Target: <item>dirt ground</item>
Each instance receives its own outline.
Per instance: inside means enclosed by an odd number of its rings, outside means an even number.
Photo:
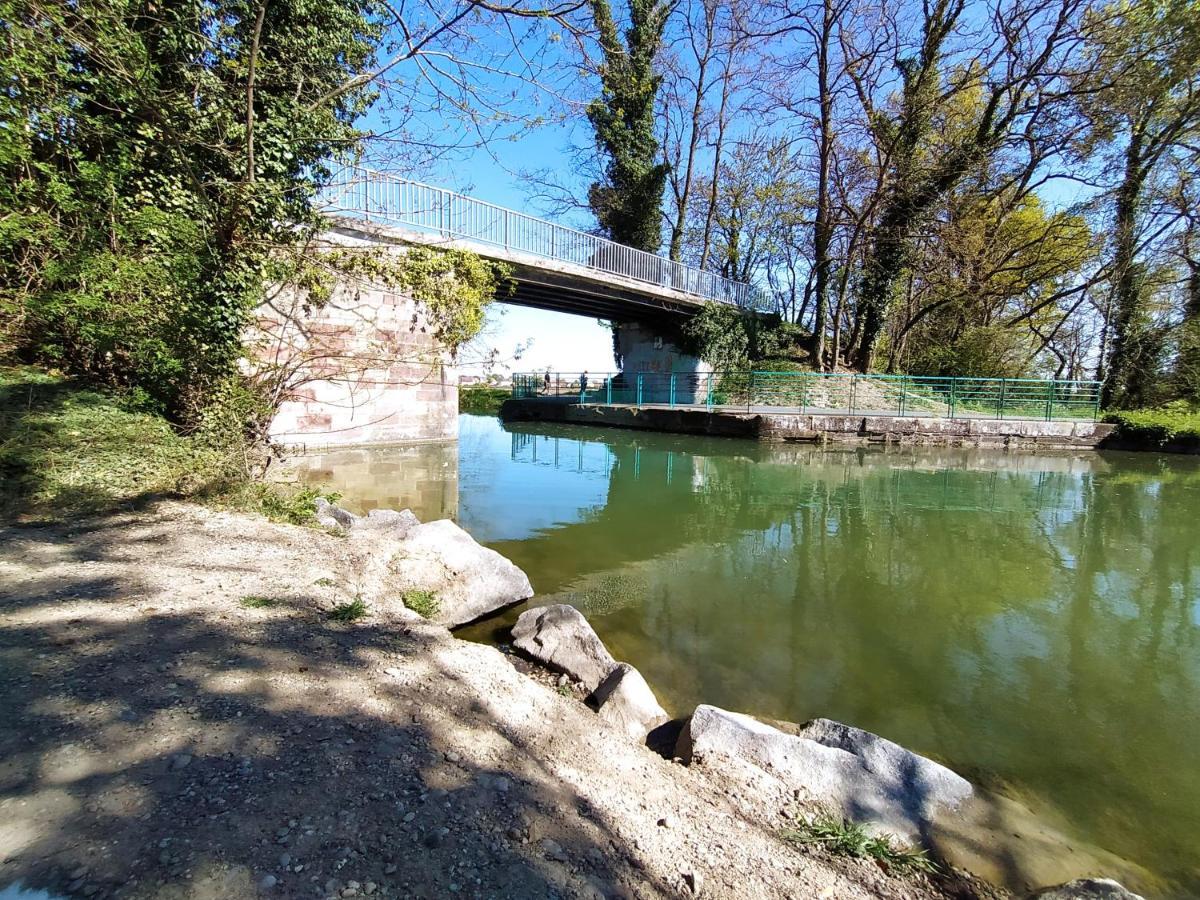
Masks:
[[[164,503],[150,509],[66,526],[0,528],[0,890],[15,883],[73,897],[235,898],[240,897],[534,897],[925,898],[972,895],[971,889],[883,871],[876,865],[789,846],[778,835],[793,812],[786,797],[749,798],[715,772],[681,766],[604,729],[577,695],[529,673],[497,649],[460,641],[439,627],[379,608],[355,623],[334,623],[326,611],[354,596],[362,563],[353,539],[184,504]]]

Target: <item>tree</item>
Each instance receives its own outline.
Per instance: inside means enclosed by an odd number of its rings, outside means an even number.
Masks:
[[[336,159],[356,159],[367,137],[354,124],[383,90],[395,97],[399,81],[418,86],[407,97],[426,97],[426,110],[461,108],[483,138],[496,117],[486,86],[505,80],[472,36],[501,20],[518,19],[541,25],[564,11],[482,0],[425,0],[400,8],[370,0],[191,0],[154,7],[128,0],[0,0],[0,29],[7,51],[0,68],[6,87],[0,99],[0,338],[11,351],[89,378],[134,389],[154,406],[192,427],[238,374],[244,335],[269,285],[313,271],[303,254],[324,224],[312,206]],[[401,131],[378,136],[389,148],[416,147],[411,158],[427,157],[431,145],[411,105],[403,107]]]
[[[1090,127],[1088,150],[1097,145],[1108,147],[1120,177],[1108,192],[1112,206],[1111,315],[1107,317],[1112,333],[1111,348],[1105,364],[1104,405],[1128,407],[1147,403],[1161,350],[1161,332],[1154,324],[1150,304],[1152,264],[1147,260],[1148,249],[1178,221],[1178,211],[1163,210],[1156,199],[1160,192],[1157,180],[1166,163],[1200,133],[1200,4],[1194,0],[1150,0],[1131,4],[1123,0],[1096,11],[1087,21],[1088,57],[1078,78],[1082,108]]]
[[[356,81],[370,66],[382,29],[371,7],[358,0],[223,0],[217,3],[182,2],[154,11],[127,0],[5,0],[0,15],[10,53],[1,65],[7,86],[2,103],[0,204],[5,225],[0,241],[3,310],[23,323],[18,343],[25,354],[94,378],[137,387],[160,408],[185,421],[195,421],[218,384],[235,370],[244,328],[274,265],[273,249],[303,241],[315,221],[310,202],[325,175],[325,160],[359,136],[351,124],[373,99],[369,83]]]
[[[1049,0],[1043,3],[997,5],[990,15],[995,50],[981,50],[959,60],[946,78],[949,44],[964,17],[967,0],[936,0],[926,5],[915,55],[895,54],[901,81],[899,97],[892,111],[877,105],[859,77],[859,92],[879,149],[885,173],[880,211],[872,227],[861,283],[862,319],[855,362],[862,371],[869,370],[905,269],[910,265],[915,230],[948,191],[1001,150],[1011,139],[1020,142],[1035,134],[1062,101],[1061,92],[1054,89],[1066,55],[1071,51],[1081,0]],[[965,90],[979,89],[983,97],[977,120],[929,153],[937,117]]]
[[[592,184],[587,196],[602,233],[615,242],[656,253],[661,244],[662,205],[668,168],[660,159],[655,124],[655,102],[661,79],[654,65],[672,5],[661,0],[629,0],[630,23],[622,42],[608,0],[589,0],[603,60],[600,69],[601,95],[589,104],[586,115],[593,128],[598,149],[605,158],[604,180]]]

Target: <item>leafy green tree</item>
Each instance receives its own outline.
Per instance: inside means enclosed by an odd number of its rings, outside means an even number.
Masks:
[[[24,355],[96,379],[139,388],[157,407],[184,421],[195,421],[220,385],[236,370],[243,334],[267,282],[288,270],[291,257],[318,225],[310,202],[327,174],[325,162],[360,136],[351,123],[373,99],[368,77],[382,31],[371,0],[188,0],[164,5],[118,0],[0,0],[0,29],[9,52],[0,65],[6,89],[0,101],[0,311],[9,323],[8,340]]]
[[[1085,34],[1091,47],[1087,63],[1078,78],[1082,109],[1090,125],[1088,148],[1107,145],[1118,179],[1109,194],[1112,206],[1111,245],[1111,345],[1105,373],[1104,403],[1121,407],[1139,406],[1149,401],[1162,350],[1160,329],[1155,326],[1150,300],[1153,264],[1146,259],[1146,249],[1163,222],[1155,220],[1156,180],[1173,154],[1200,136],[1200,3],[1195,0],[1120,0],[1096,11],[1088,20]]]
[[[902,278],[913,261],[914,237],[949,191],[993,160],[1017,132],[1035,144],[1062,98],[1055,86],[1063,60],[1074,44],[1075,24],[1082,0],[1055,0],[1027,7],[1018,4],[996,7],[991,25],[1005,51],[991,57],[980,53],[955,65],[947,78],[947,58],[955,35],[967,16],[967,0],[937,0],[924,5],[921,35],[916,54],[896,58],[902,85],[896,102],[877,106],[863,93],[873,139],[884,162],[878,202],[879,213],[871,225],[860,288],[861,319],[855,364],[864,372],[870,369],[891,313],[902,290]],[[953,128],[941,128],[939,124],[952,119],[964,95],[978,94],[974,118]]]
[[[655,58],[662,43],[663,33],[672,5],[661,0],[629,0],[630,22],[622,41],[608,0],[589,0],[603,58],[600,68],[601,95],[589,104],[586,115],[593,128],[598,149],[605,158],[604,180],[591,185],[588,195],[589,204],[603,233],[615,242],[656,253],[662,241],[662,202],[669,168],[660,158],[655,126],[655,101],[662,80],[655,67]]]

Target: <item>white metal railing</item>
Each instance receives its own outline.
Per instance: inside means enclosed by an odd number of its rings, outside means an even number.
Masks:
[[[323,210],[407,227],[572,264],[702,298],[766,312],[776,310],[773,298],[761,289],[595,236],[440,188],[363,167],[347,166],[338,171],[317,200]]]

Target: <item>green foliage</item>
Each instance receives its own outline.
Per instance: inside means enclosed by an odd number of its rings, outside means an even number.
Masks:
[[[327,617],[333,621],[344,623],[351,623],[365,617],[368,613],[368,607],[361,597],[356,597],[355,599],[335,606],[327,613]]]
[[[334,501],[338,495],[315,487],[305,487],[289,491],[278,485],[256,483],[251,487],[258,496],[258,510],[271,520],[295,524],[309,524],[313,522],[316,509],[316,500],[321,497]]]
[[[609,0],[589,0],[604,61],[600,66],[601,96],[590,103],[586,112],[605,162],[605,181],[591,184],[588,200],[603,233],[616,242],[655,253],[661,244],[662,199],[669,167],[660,161],[654,113],[661,76],[656,73],[654,64],[672,5],[661,0],[629,0],[630,23],[623,43],[614,20]]]
[[[1012,378],[1026,376],[1031,354],[1028,334],[1022,330],[1007,329],[1000,325],[962,327],[951,341],[921,340],[907,359],[904,369],[910,374],[926,376],[967,376],[989,378]]]
[[[804,332],[792,323],[781,323],[776,317],[765,317],[747,313],[727,304],[706,302],[703,308],[683,326],[683,337],[688,350],[713,366],[716,371],[731,371],[747,369],[751,367],[762,368],[760,361],[777,359],[794,348],[797,341],[804,339]]]
[[[410,590],[403,593],[402,599],[405,606],[427,619],[431,619],[440,612],[440,602],[433,592],[426,590]]]
[[[503,264],[489,261],[470,251],[419,247],[413,247],[395,261],[398,267],[398,283],[424,304],[424,312],[431,322],[435,338],[453,352],[478,334],[483,326],[487,306],[498,296],[511,291],[510,269]]]
[[[240,605],[249,609],[255,609],[270,608],[275,606],[277,602],[274,598],[252,595],[248,595],[241,598]]]
[[[833,853],[858,858],[871,858],[897,870],[930,873],[935,873],[938,867],[927,855],[925,851],[897,846],[890,836],[872,837],[862,825],[832,818],[822,817],[810,822],[800,822],[796,828],[784,831],[782,836],[786,841],[796,844],[816,844],[824,847]]]
[[[1151,447],[1159,447],[1178,444],[1200,449],[1200,408],[1181,403],[1175,403],[1161,408],[1110,413],[1103,420],[1117,425],[1116,437],[1120,440]]]
[[[154,408],[193,425],[236,370],[243,335],[275,260],[302,245],[317,226],[310,200],[327,173],[324,163],[334,151],[352,150],[358,135],[351,124],[373,99],[362,75],[372,63],[381,31],[373,4],[364,0],[188,0],[153,9],[127,0],[0,0],[0,24],[7,50],[0,67],[6,89],[0,99],[0,318],[4,348],[99,383],[137,388]],[[255,71],[252,107],[246,112],[251,64]]]
[[[459,387],[459,411],[463,413],[486,414],[498,415],[501,405],[512,395],[508,389],[491,387],[480,385]]]

